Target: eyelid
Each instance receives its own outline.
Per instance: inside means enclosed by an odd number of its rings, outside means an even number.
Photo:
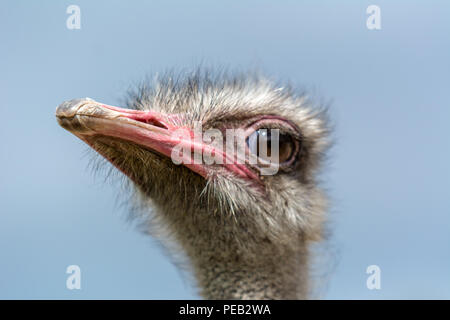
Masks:
[[[278,118],[263,118],[256,121],[249,125],[245,131],[246,138],[253,132],[257,130],[262,128],[269,129],[276,129],[280,130],[280,133],[284,134],[288,134],[292,136],[296,140],[301,140],[302,136],[296,125],[287,120],[282,119]]]

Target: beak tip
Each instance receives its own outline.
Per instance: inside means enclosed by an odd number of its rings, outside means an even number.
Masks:
[[[91,102],[95,100],[88,98],[77,98],[79,99],[74,99],[66,101],[65,101],[59,105],[56,109],[55,113],[56,117],[61,118],[63,117],[68,118],[75,116],[79,108],[84,105],[88,102]]]

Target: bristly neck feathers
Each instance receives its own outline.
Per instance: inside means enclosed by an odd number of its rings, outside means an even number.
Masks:
[[[165,225],[169,227],[169,232],[187,257],[194,275],[202,297],[208,299],[306,299],[308,294],[308,250],[307,241],[300,234],[297,239],[292,238],[290,244],[283,244],[270,239],[253,225],[250,221],[238,213],[226,216],[201,210],[178,212],[168,212],[165,205],[163,209],[166,214],[162,215]]]
[[[220,255],[215,254],[210,256],[204,255],[192,257],[196,277],[201,289],[201,295],[208,299],[307,299],[308,283],[308,261],[307,249],[304,245],[298,252],[277,252],[276,248],[262,248],[266,252],[257,253],[252,257],[248,257],[245,253],[228,250]]]

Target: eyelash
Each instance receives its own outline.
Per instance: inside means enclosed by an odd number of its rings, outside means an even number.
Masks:
[[[267,119],[261,119],[252,123],[247,127],[246,132],[246,138],[254,131],[261,129],[266,129],[270,130],[272,129],[276,129],[280,130],[280,134],[290,135],[294,140],[301,141],[301,135],[297,129],[295,125],[285,120],[277,119],[280,124],[281,125],[275,126],[272,118]],[[292,128],[288,128],[288,126],[291,127]]]

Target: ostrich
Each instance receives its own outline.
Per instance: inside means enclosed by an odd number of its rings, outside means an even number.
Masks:
[[[134,187],[140,202],[152,215],[148,214],[149,221],[156,217],[158,228],[165,231],[169,242],[184,253],[199,288],[199,294],[207,299],[307,299],[310,291],[310,244],[322,239],[327,199],[318,184],[317,174],[328,144],[328,131],[324,109],[315,107],[303,94],[298,94],[290,87],[280,88],[267,78],[253,74],[228,75],[212,75],[205,71],[176,77],[170,75],[146,82],[131,93],[122,108],[106,105],[87,98],[63,102],[55,111],[59,124],[82,140],[124,174]],[[173,150],[182,143],[190,150],[214,150],[213,154],[228,158],[230,149],[215,148],[221,145],[192,139],[194,129],[200,122],[202,132],[213,129],[223,132],[228,129],[243,129],[244,147],[232,142],[236,149],[245,148],[246,161],[199,163],[185,161],[180,164],[173,161]],[[277,171],[272,174],[261,174],[265,162],[255,141],[265,141],[267,156],[273,146],[278,145]],[[270,129],[277,129],[278,135],[268,133]],[[259,161],[247,161],[253,157]]]

